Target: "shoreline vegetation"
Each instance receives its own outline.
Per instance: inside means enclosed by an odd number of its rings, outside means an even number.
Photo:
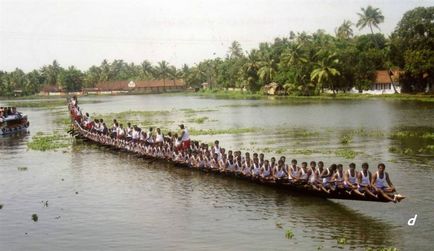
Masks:
[[[87,97],[133,95],[170,95],[177,95],[194,96],[221,99],[261,99],[284,100],[301,100],[299,101],[308,100],[364,100],[375,99],[409,101],[434,102],[434,93],[416,93],[412,94],[408,93],[375,95],[371,94],[339,93],[334,94],[330,93],[323,93],[319,95],[304,96],[294,95],[269,95],[258,92],[236,90],[216,89],[205,89],[194,92],[181,92],[134,94],[105,94],[93,95],[95,94],[83,95]],[[19,107],[48,107],[61,106],[66,104],[66,96],[49,96],[31,95],[33,96],[17,97],[0,97],[7,105]],[[91,101],[83,100],[84,103],[97,103],[102,101]]]
[[[409,94],[405,93],[397,94],[384,94],[380,95],[366,94],[342,93],[331,94],[327,93],[323,93],[319,95],[305,96],[292,95],[276,96],[272,96],[260,93],[255,93],[247,91],[230,91],[222,89],[209,89],[191,93],[184,93],[188,95],[207,97],[227,99],[265,99],[288,100],[356,100],[379,99],[392,100],[413,101],[430,102],[434,102],[434,94],[423,94],[419,93],[415,94]]]
[[[98,65],[93,65],[81,71],[74,66],[64,67],[55,60],[50,64],[28,72],[18,68],[10,72],[0,71],[0,96],[26,96],[41,93],[85,93],[90,90],[104,91],[120,91],[127,92],[149,88],[149,86],[135,87],[135,82],[146,81],[163,82],[155,89],[167,91],[167,85],[181,79],[185,86],[193,90],[206,88],[222,90],[232,88],[249,90],[251,98],[259,97],[264,92],[293,96],[328,97],[325,92],[340,93],[368,90],[396,93],[432,93],[434,89],[434,34],[434,7],[418,7],[406,12],[390,35],[381,32],[380,27],[385,18],[380,9],[368,5],[358,13],[359,20],[343,20],[332,34],[320,29],[314,32],[298,32],[290,31],[288,35],[277,37],[273,40],[259,43],[257,47],[244,51],[239,41],[232,41],[225,56],[208,58],[191,65],[175,66],[164,60],[154,64],[145,59],[141,63],[127,62],[121,59],[116,59],[111,62],[105,59]],[[371,30],[365,34],[353,34],[356,28],[360,30]],[[128,87],[116,85],[120,82],[128,83]]]

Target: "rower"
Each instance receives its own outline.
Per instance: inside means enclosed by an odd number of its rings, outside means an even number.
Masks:
[[[259,164],[259,158],[254,158],[253,160],[252,175],[254,177],[259,177],[260,172],[261,168],[261,166]]]
[[[264,163],[264,157],[265,157],[263,153],[260,153],[259,156],[259,165],[262,167]]]
[[[234,172],[236,167],[236,163],[233,158],[233,156],[231,153],[228,157],[228,159],[226,163],[226,170],[230,172]],[[229,152],[231,152],[230,150]]]
[[[215,140],[214,145],[212,148],[213,153],[217,154],[220,160],[221,156],[221,149],[219,145],[219,141],[217,140]]]
[[[272,157],[270,163],[271,176],[274,176],[276,169],[276,161],[275,157]]]
[[[388,199],[389,201],[398,202],[405,198],[405,197],[398,194],[393,195],[396,191],[390,179],[389,173],[385,172],[385,164],[381,163],[379,164],[378,165],[378,171],[373,175],[372,176],[372,186],[376,191],[377,194],[381,194],[384,198]]]
[[[322,190],[316,185],[320,184],[319,175],[319,171],[316,167],[316,163],[315,161],[311,161],[310,163],[309,176],[308,182],[312,187],[314,189],[318,191]]]
[[[331,181],[332,182],[335,184],[332,186],[331,187],[335,189],[343,189],[344,187],[344,179],[343,166],[342,164],[338,164],[336,173],[332,176]]]
[[[295,181],[301,181],[302,183],[306,183],[308,179],[309,176],[307,168],[307,162],[302,162],[301,168],[299,170],[296,178]]]
[[[330,193],[330,182],[332,175],[333,177],[334,171],[335,171],[337,167],[336,164],[332,164],[329,168],[324,169],[320,176],[323,180],[322,184],[322,188],[324,192]]]
[[[291,166],[289,168],[287,174],[288,172],[288,179],[296,181],[298,177],[299,172],[299,168],[297,166],[297,160],[295,159],[294,158],[291,162]],[[284,157],[283,156],[281,159],[283,158],[283,162],[284,161]]]
[[[182,150],[186,150],[190,148],[190,138],[188,129],[183,125],[185,124],[180,124],[179,126],[181,130],[180,139],[181,137],[181,146]]]
[[[155,143],[160,146],[163,145],[164,141],[164,136],[161,132],[160,128],[157,128],[156,130],[156,134]]]
[[[277,169],[275,175],[275,179],[278,180],[283,180],[287,178],[287,174],[284,169],[284,163],[282,159],[279,159],[277,166]]]
[[[363,194],[366,193],[376,198],[378,196],[371,192],[372,187],[371,184],[372,179],[372,175],[370,171],[369,170],[368,171],[369,167],[368,163],[363,163],[362,166],[362,171],[358,173],[358,186],[359,192]]]
[[[358,172],[356,171],[356,167],[355,163],[350,163],[349,165],[349,169],[345,172],[344,179],[344,186],[347,190],[347,191],[350,195],[353,191],[354,192],[360,195],[364,195],[358,190],[357,182],[357,178]]]
[[[271,174],[271,169],[270,164],[268,160],[264,160],[264,163],[262,167],[261,176],[264,179],[270,179],[272,172]]]
[[[130,122],[127,123],[126,133],[126,137],[127,139],[131,139],[132,137],[132,135],[133,129]]]

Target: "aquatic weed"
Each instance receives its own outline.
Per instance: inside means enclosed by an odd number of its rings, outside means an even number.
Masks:
[[[256,132],[260,130],[259,128],[240,128],[220,129],[197,129],[191,128],[190,131],[190,135],[196,136],[199,135],[208,135],[227,134],[236,134],[251,133]]]
[[[285,237],[288,239],[292,239],[294,236],[294,234],[292,230],[291,229],[287,229],[285,232]]]
[[[343,135],[340,139],[340,143],[343,144],[348,144],[352,142],[353,137],[350,135]]]
[[[45,134],[41,132],[39,132],[34,136],[33,136],[31,141],[27,143],[28,148],[33,150],[44,151],[67,147],[71,145],[71,138],[66,135],[61,134],[57,132],[55,132],[52,134]]]
[[[292,151],[294,154],[309,155],[313,154],[313,151],[309,149],[296,149]]]
[[[355,151],[348,149],[339,149],[335,151],[336,156],[341,157],[348,159],[354,159],[356,157],[357,153]]]
[[[196,123],[199,124],[203,124],[207,119],[208,121],[208,117],[204,116],[206,117],[191,118],[193,119],[188,120],[188,122]]]
[[[32,214],[32,219],[35,223],[36,222],[38,221],[38,215],[36,214]]]
[[[337,239],[337,244],[343,245],[347,243],[347,241],[345,237],[341,237]]]

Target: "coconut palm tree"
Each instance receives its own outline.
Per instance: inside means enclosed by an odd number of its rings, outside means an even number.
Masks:
[[[268,84],[271,82],[276,74],[277,65],[274,60],[274,59],[268,56],[269,57],[264,58],[258,63],[259,67],[258,74],[259,78],[263,83]]]
[[[356,13],[359,15],[359,19],[356,25],[360,30],[366,27],[367,25],[370,29],[372,34],[374,34],[373,30],[373,26],[379,30],[380,30],[379,26],[378,25],[383,22],[384,22],[384,17],[381,12],[382,11],[378,8],[373,8],[373,7],[369,5],[365,10],[365,8],[361,8],[361,13]]]
[[[356,25],[360,30],[366,27],[367,26],[369,26],[372,35],[374,35],[373,29],[372,26],[376,27],[379,31],[380,29],[378,25],[383,22],[384,22],[384,17],[382,14],[381,10],[378,8],[373,8],[373,7],[369,5],[365,10],[365,8],[361,8],[362,13],[357,13],[359,16],[359,20]],[[391,77],[389,73],[389,79],[393,87],[395,93],[398,93]],[[376,36],[372,36],[375,44],[378,49],[378,43],[375,38],[375,37]],[[389,72],[391,72],[391,70],[389,67]]]
[[[146,79],[153,78],[155,73],[154,74],[154,69],[152,65],[149,61],[145,60],[140,64],[142,78]]]
[[[336,36],[340,38],[347,39],[351,38],[353,35],[353,31],[351,27],[354,24],[349,20],[344,20],[342,24],[335,30]]]
[[[338,61],[335,54],[327,55],[326,53],[321,60],[317,63],[310,76],[311,77],[311,81],[315,81],[317,84],[317,92],[321,89],[323,89],[324,84],[329,83],[331,83],[331,87],[334,94],[334,88],[332,80],[331,82],[332,77],[341,75],[340,74],[336,67],[338,63]]]
[[[233,41],[230,47],[229,48],[228,54],[229,58],[239,58],[243,56],[243,52],[240,43],[237,41]]]
[[[289,48],[285,50],[282,54],[281,64],[282,64],[289,67],[294,66],[300,64],[304,64],[308,61],[304,54],[303,47],[301,44],[292,44]]]
[[[166,83],[166,79],[169,77],[170,71],[170,67],[168,62],[164,60],[160,62],[158,62],[156,69],[156,74],[158,77],[163,79],[163,84],[165,87]]]

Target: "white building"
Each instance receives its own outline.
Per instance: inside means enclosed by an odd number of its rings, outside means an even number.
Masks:
[[[392,83],[394,84],[397,92],[401,94],[401,88],[399,82],[399,76],[400,72],[397,70],[390,71],[386,70],[376,71],[376,78],[375,82],[371,84],[371,88],[368,90],[363,90],[362,94],[371,94],[375,95],[386,94],[394,94],[395,92]],[[355,93],[359,93],[360,92],[356,89],[354,88],[350,91]],[[389,74],[391,74],[390,76],[389,78]],[[392,78],[392,82],[390,81]]]

